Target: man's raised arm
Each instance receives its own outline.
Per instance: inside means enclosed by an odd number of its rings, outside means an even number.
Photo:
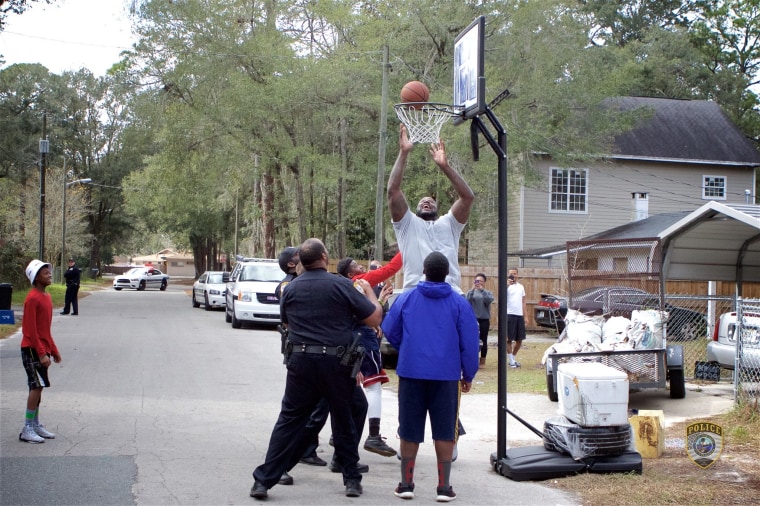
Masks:
[[[392,220],[396,222],[402,219],[409,207],[406,199],[401,189],[401,185],[407,162],[408,155],[413,148],[413,144],[409,141],[406,128],[403,124],[400,125],[399,146],[399,153],[388,180],[387,191],[388,202]]]
[[[451,212],[458,222],[463,224],[467,223],[471,209],[475,197],[473,191],[457,171],[450,166],[447,158],[443,141],[431,145],[430,154],[434,161],[451,182],[454,189],[458,193],[458,198],[451,207]]]

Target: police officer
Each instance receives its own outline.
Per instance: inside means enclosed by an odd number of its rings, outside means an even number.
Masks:
[[[80,285],[81,271],[76,265],[74,258],[69,258],[68,263],[68,269],[64,272],[64,277],[66,285],[65,300],[65,305],[61,315],[68,315],[71,307],[72,310],[71,315],[78,315],[78,293]]]
[[[286,275],[275,290],[275,296],[279,299],[281,296],[282,289],[297,276],[297,267],[299,263],[298,249],[290,245],[282,250],[278,258],[278,262],[281,269]]]
[[[264,463],[253,471],[254,483],[249,494],[256,499],[267,499],[269,489],[278,483],[284,471],[293,466],[302,456],[309,441],[297,436],[305,428],[312,412],[322,398],[326,398],[329,405],[336,460],[342,472],[346,496],[357,497],[362,494],[361,477],[357,465],[359,436],[352,417],[352,404],[357,382],[351,375],[352,364],[341,364],[343,356],[353,341],[353,330],[355,319],[374,328],[381,323],[383,311],[369,284],[362,279],[356,283],[363,293],[359,293],[350,280],[327,272],[328,254],[324,245],[319,239],[312,238],[305,241],[299,248],[300,261],[305,271],[283,289],[281,301],[281,320],[288,329],[289,351],[287,379],[279,417],[274,427]]]

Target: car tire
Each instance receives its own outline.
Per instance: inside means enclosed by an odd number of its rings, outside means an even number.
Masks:
[[[386,355],[381,356],[383,368],[392,369],[396,370],[398,359],[398,355]]]
[[[227,323],[231,323],[232,320],[231,315],[228,309],[225,304],[225,322]]]
[[[114,289],[117,291],[121,291],[122,289],[122,287],[115,287]]]
[[[212,309],[212,307],[209,302],[208,298],[208,294],[204,292],[204,309],[207,311],[211,311]]]
[[[682,369],[671,369],[668,373],[670,384],[670,398],[675,399],[681,399],[685,398],[686,394],[684,372]]]
[[[193,290],[192,297],[192,306],[193,308],[197,308],[201,305],[197,302],[195,295],[194,291]]]
[[[234,305],[233,305],[231,313],[231,324],[232,328],[236,329],[240,329],[242,326],[242,322],[236,318],[235,312]]]
[[[167,288],[168,283],[166,279],[162,280],[160,288],[161,291],[165,291]]]
[[[137,290],[140,291],[144,291],[146,287],[146,284],[144,280],[142,281],[140,281]]]

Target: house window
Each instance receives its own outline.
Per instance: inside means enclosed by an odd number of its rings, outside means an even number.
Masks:
[[[551,179],[550,212],[587,213],[587,199],[588,195],[587,180],[587,169],[571,169],[551,168],[550,175]]]
[[[703,175],[702,196],[703,199],[716,200],[726,200],[726,177],[721,176]]]

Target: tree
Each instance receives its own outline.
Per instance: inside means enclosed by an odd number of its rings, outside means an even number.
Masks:
[[[47,4],[51,4],[55,0],[0,0],[0,32],[2,32],[8,15],[11,13],[19,15],[31,7],[31,3],[44,1]]]

